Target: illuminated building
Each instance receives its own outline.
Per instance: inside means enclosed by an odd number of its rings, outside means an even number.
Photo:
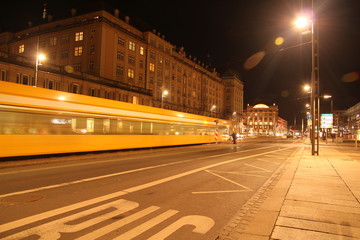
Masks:
[[[185,112],[222,118],[228,117],[230,112],[242,112],[243,84],[237,76],[226,76],[226,82],[232,81],[237,84],[224,84],[224,80],[216,70],[205,64],[195,57],[186,53],[184,48],[175,46],[166,40],[164,35],[155,30],[147,31],[140,30],[132,25],[128,16],[120,16],[120,12],[116,9],[111,12],[107,10],[98,10],[77,15],[78,10],[71,9],[69,17],[57,20],[51,15],[47,15],[44,7],[44,22],[36,26],[30,23],[28,28],[15,33],[5,32],[0,34],[0,80],[80,94],[157,107]],[[34,72],[37,53],[42,53],[47,57]],[[234,96],[230,99],[225,97],[226,92],[236,92],[236,100],[241,102],[234,104],[225,103],[233,100]],[[169,93],[164,97],[163,90]],[[217,108],[210,112],[213,105]]]
[[[270,106],[263,104],[258,104],[254,106],[247,105],[244,119],[248,134],[257,135],[277,135],[286,133],[287,129],[287,122],[283,119],[278,116],[278,106],[274,104]]]

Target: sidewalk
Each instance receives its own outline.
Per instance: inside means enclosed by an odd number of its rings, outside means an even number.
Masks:
[[[287,160],[284,164],[242,208],[223,230],[219,240],[255,240],[278,239],[294,240],[301,239],[311,240],[360,239],[360,147],[356,148],[354,144],[320,143],[319,156],[312,156],[309,141],[305,140],[303,146]]]

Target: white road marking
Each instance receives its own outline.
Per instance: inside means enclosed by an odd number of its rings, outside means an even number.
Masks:
[[[255,160],[260,161],[271,163],[274,164],[279,165],[280,163],[266,160],[257,158],[257,159]]]
[[[256,166],[249,164],[244,164],[244,165],[252,167],[258,169],[262,170],[262,172],[268,172],[266,173],[272,172],[270,170]]]
[[[106,163],[113,162],[135,159],[144,156],[140,156],[138,155],[136,156],[123,158],[119,159],[120,158],[108,160],[102,160],[96,159],[98,160],[91,159],[92,162],[71,163],[65,164],[67,163],[61,162],[62,164],[57,166],[45,167],[38,167],[35,169],[30,169],[13,171],[0,173],[0,175],[5,175],[17,173],[22,173],[38,171],[63,168],[78,166],[89,165]],[[172,152],[165,154],[155,154],[151,151],[151,157],[163,157],[169,155],[174,155],[174,153]],[[53,164],[60,163],[56,161],[54,162],[48,162],[45,164]],[[185,153],[198,152],[198,150],[194,150],[192,151],[188,151]],[[82,159],[77,159],[73,161],[82,161]],[[178,154],[184,154],[184,152],[182,152]]]
[[[229,172],[223,171],[213,170],[212,172],[224,173],[231,174],[239,175],[250,176],[265,178],[268,178],[268,176],[259,175],[251,174],[248,173],[265,172],[263,171],[245,171],[233,172]]]
[[[252,189],[246,186],[234,181],[220,175],[215,173],[212,171],[207,170],[205,171],[216,176],[224,180],[234,184],[243,188],[249,191],[253,191]]]
[[[128,240],[132,239],[137,236],[148,230],[158,224],[164,221],[174,215],[178,213],[178,211],[174,210],[169,210],[164,213],[163,213],[152,219],[142,224],[115,238],[113,239],[116,240]]]
[[[187,162],[191,161],[193,160],[183,160],[185,161],[181,161],[163,164],[147,167],[136,169],[110,174],[90,178],[82,179],[74,181],[58,184],[41,187],[22,191],[16,192],[0,195],[0,198],[7,197],[9,196],[22,194],[39,191],[42,190],[50,189],[74,184],[86,182],[111,177],[137,172],[152,169],[168,166]]]
[[[139,212],[133,214],[115,222],[108,224],[105,226],[92,232],[81,237],[76,239],[77,240],[83,240],[96,239],[104,235],[121,227],[125,225],[141,218],[161,208],[155,206],[151,206]]]
[[[214,220],[208,217],[196,215],[190,215],[188,216],[182,217],[182,218],[173,223],[169,226],[163,229],[163,230],[149,238],[148,240],[161,240],[165,239],[173,233],[175,232],[182,227],[186,225],[192,225],[196,227],[191,231],[193,232],[201,234],[205,234],[207,232],[213,227],[215,223]]]
[[[140,185],[120,191],[109,194],[88,200],[80,202],[63,207],[45,212],[28,217],[10,222],[0,225],[0,232],[7,231],[19,227],[27,225],[28,223],[32,223],[48,218],[64,213],[83,207],[87,206],[117,197],[125,195],[129,193],[138,191],[157,185],[176,179],[196,173],[211,168],[246,159],[271,153],[282,151],[286,149],[285,148],[252,155],[233,159],[225,161],[212,164],[175,175]],[[136,171],[135,169],[131,171]]]
[[[221,190],[217,191],[201,191],[191,192],[194,194],[208,194],[223,193],[236,193],[245,192],[249,192],[252,190]]]
[[[31,236],[38,236],[39,238],[44,240],[51,239],[55,240],[60,238],[62,233],[66,233],[77,232],[94,225],[98,223],[116,216],[136,208],[140,205],[134,202],[121,199],[116,201],[115,201],[73,214],[59,219],[54,220],[49,222],[6,237],[2,240],[19,239]],[[92,214],[93,214],[109,208],[115,209],[115,210],[77,224],[69,224],[69,222],[73,221]],[[32,223],[31,221],[26,223]]]

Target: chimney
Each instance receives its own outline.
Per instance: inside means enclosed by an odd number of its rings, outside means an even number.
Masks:
[[[77,9],[73,8],[69,11],[71,11],[71,16],[75,16],[76,14],[76,10]]]
[[[48,22],[52,22],[53,20],[53,16],[50,14],[47,15]]]
[[[33,25],[32,21],[28,21],[28,26],[30,29]]]
[[[128,25],[129,24],[130,18],[131,17],[127,16],[125,17],[125,21]]]
[[[114,16],[118,18],[119,16],[119,9],[115,9],[114,12]]]

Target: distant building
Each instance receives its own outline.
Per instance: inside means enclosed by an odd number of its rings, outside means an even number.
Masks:
[[[360,103],[358,103],[346,110],[345,111],[345,115],[347,119],[347,122],[345,130],[351,134],[355,135],[360,128]]]
[[[46,21],[36,26],[30,22],[28,28],[15,33],[5,32],[0,34],[0,80],[97,97],[169,109],[179,111],[222,118],[232,118],[234,111],[240,119],[243,107],[243,83],[237,74],[228,73],[222,77],[215,69],[208,66],[195,57],[186,53],[184,48],[175,46],[165,40],[165,36],[155,30],[149,31],[141,31],[130,24],[130,17],[121,18],[117,9],[112,12],[99,9],[78,15],[76,9],[71,9],[69,18],[57,20],[52,15],[47,15]],[[40,62],[37,57],[40,53],[45,55],[46,59]],[[165,89],[169,94],[164,94]]]
[[[283,119],[278,116],[278,106],[274,104],[270,106],[263,104],[258,104],[254,106],[247,105],[244,115],[244,123],[246,126],[246,130],[249,134],[258,135],[272,135],[285,134],[287,130],[287,121]]]

